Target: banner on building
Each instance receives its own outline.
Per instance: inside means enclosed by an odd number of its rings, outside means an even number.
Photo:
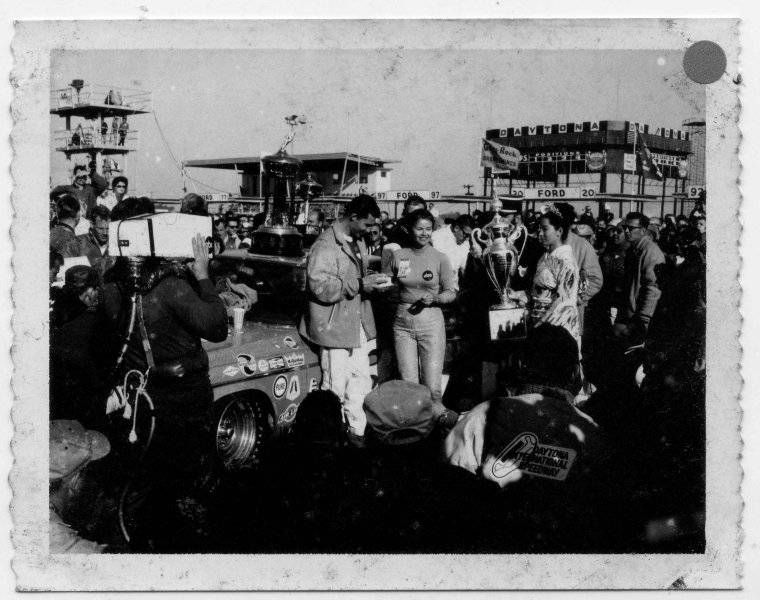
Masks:
[[[689,165],[688,160],[683,160],[679,161],[678,167],[678,171],[679,177],[683,178],[687,177],[688,173],[688,169]]]
[[[504,171],[508,170],[513,171],[518,169],[521,158],[521,153],[515,148],[490,140],[483,139],[481,162],[481,166],[490,168],[496,171]]]
[[[635,172],[636,168],[636,156],[632,153],[624,153],[624,171],[628,171]]]
[[[641,171],[645,177],[651,177],[661,181],[663,177],[661,170],[654,160],[652,153],[648,148],[641,132],[641,125],[639,125],[639,131],[637,135],[637,141],[639,146],[638,151],[641,169]]]

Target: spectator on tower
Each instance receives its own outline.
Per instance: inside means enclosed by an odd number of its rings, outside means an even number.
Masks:
[[[127,116],[123,116],[118,130],[119,134],[119,141],[118,146],[124,146],[127,135],[129,128],[128,122],[127,120]]]
[[[111,143],[115,145],[117,143],[119,126],[120,121],[118,117],[114,116],[111,123],[111,128],[110,132],[111,138]]]
[[[76,232],[77,225],[80,221],[80,201],[72,194],[63,192],[56,195],[56,204],[58,217],[56,223],[50,231],[50,247],[61,254],[64,258],[78,256],[79,254],[79,243]]]
[[[110,211],[125,198],[128,191],[128,179],[124,176],[117,176],[112,181],[112,189],[104,191],[97,199],[97,204],[105,207]]]
[[[108,140],[108,131],[109,129],[108,124],[105,118],[102,118],[101,121],[100,130],[102,142],[104,144],[106,144]]]

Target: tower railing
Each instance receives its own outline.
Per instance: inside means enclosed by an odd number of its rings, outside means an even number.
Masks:
[[[117,107],[150,112],[152,108],[152,93],[137,89],[94,84],[85,84],[80,87],[69,86],[57,89],[51,91],[50,100],[51,110],[86,106]]]

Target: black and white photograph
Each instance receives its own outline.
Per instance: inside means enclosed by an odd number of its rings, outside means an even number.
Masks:
[[[738,246],[739,30],[737,18],[690,20],[409,20],[18,22],[14,42],[14,329],[14,507],[17,586],[27,590],[732,589],[738,585],[741,504]]]

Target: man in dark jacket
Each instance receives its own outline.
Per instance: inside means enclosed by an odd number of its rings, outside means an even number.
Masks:
[[[87,257],[93,267],[97,268],[101,275],[113,265],[113,258],[108,256],[108,243],[109,235],[110,213],[109,209],[101,205],[97,205],[92,212],[92,218],[90,230],[87,234],[76,236],[79,243],[79,255]]]
[[[657,278],[656,267],[665,262],[664,254],[650,236],[648,231],[649,219],[641,213],[631,212],[626,217],[624,228],[627,240],[631,243],[626,256],[623,293],[614,328],[615,336],[633,345],[642,342],[657,305],[661,292]]]
[[[186,551],[199,548],[189,507],[197,506],[198,483],[204,475],[213,447],[213,437],[211,429],[213,396],[208,371],[208,358],[200,340],[220,342],[227,338],[227,311],[209,278],[207,246],[199,234],[192,241],[193,256],[192,277],[187,277],[173,265],[160,261],[155,264],[146,263],[141,297],[144,326],[136,325],[125,358],[125,369],[147,371],[151,358],[156,365],[151,367],[146,390],[155,406],[156,421],[155,432],[144,462],[149,471],[146,475],[152,486],[150,500],[146,505],[151,519],[141,519],[142,527],[136,537],[143,550]],[[124,321],[123,307],[128,291],[123,282],[106,284],[103,289],[103,309],[114,326]],[[148,335],[150,351],[143,347],[143,331]]]
[[[76,233],[76,229],[81,215],[79,202],[75,196],[69,193],[64,192],[56,195],[51,192],[51,198],[56,202],[57,217],[57,221],[50,231],[50,248],[57,252],[64,258],[74,257],[79,255],[79,243]]]

